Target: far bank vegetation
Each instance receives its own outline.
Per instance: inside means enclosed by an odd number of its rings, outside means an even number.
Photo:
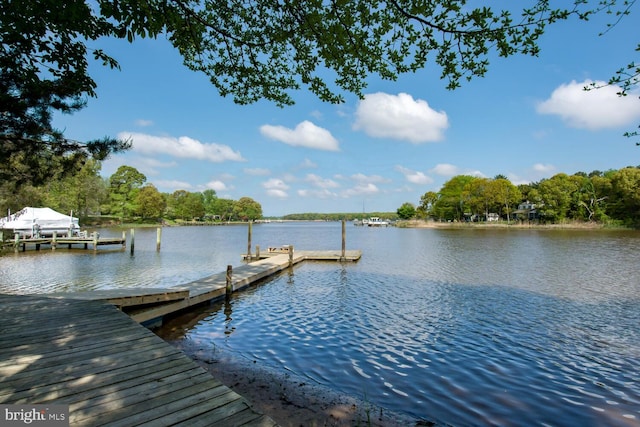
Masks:
[[[546,226],[571,224],[575,226],[609,226],[640,227],[640,167],[626,167],[618,170],[594,171],[588,174],[581,172],[570,175],[559,173],[547,179],[528,184],[514,185],[506,177],[501,175],[491,178],[458,175],[447,181],[438,192],[429,191],[424,194],[417,206],[407,202],[396,211],[402,220],[413,220],[404,224],[409,226],[418,224],[415,220],[425,220],[437,223],[478,223],[537,224]]]
[[[82,225],[114,225],[126,223],[151,224],[174,224],[189,223],[245,221],[261,219],[263,215],[260,203],[248,197],[243,197],[238,200],[219,198],[213,189],[208,189],[201,192],[192,192],[185,190],[178,190],[171,193],[160,193],[153,184],[147,182],[146,176],[131,166],[122,166],[107,179],[100,177],[100,163],[89,159],[77,172],[52,178],[40,186],[24,185],[16,192],[7,191],[10,183],[0,184],[0,212],[14,212],[26,206],[40,207],[45,206],[67,214],[72,211],[80,220]]]

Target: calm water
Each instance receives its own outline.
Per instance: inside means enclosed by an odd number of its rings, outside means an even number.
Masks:
[[[206,347],[217,347],[272,367],[394,410],[452,425],[640,426],[640,232],[600,232],[529,230],[497,230],[371,229],[347,225],[347,247],[364,251],[360,263],[307,263],[237,295],[223,313],[223,304],[216,304],[180,337]],[[164,228],[162,252],[155,253],[155,230],[136,230],[136,255],[118,251],[9,254],[0,257],[0,293],[33,293],[119,287],[172,286],[225,270],[227,264],[238,265],[247,245],[247,227],[222,227]],[[340,249],[340,223],[270,223],[253,227],[253,245],[293,244],[300,249]],[[101,230],[104,235],[121,231]]]

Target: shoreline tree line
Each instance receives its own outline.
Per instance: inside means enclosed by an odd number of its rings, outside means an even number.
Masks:
[[[396,212],[401,219],[419,218],[450,222],[500,220],[519,220],[533,221],[545,224],[555,224],[572,221],[594,222],[609,225],[621,225],[636,228],[640,227],[640,166],[634,167],[630,166],[618,170],[594,171],[590,173],[578,172],[571,175],[559,173],[549,178],[527,184],[514,185],[504,175],[488,178],[465,175],[455,176],[443,184],[442,188],[437,192],[430,191],[423,194],[417,206],[409,202],[404,203]]]
[[[185,190],[178,190],[171,193],[162,193],[151,183],[147,182],[147,177],[132,166],[120,166],[116,172],[106,179],[100,176],[101,163],[90,159],[75,173],[65,173],[48,180],[41,185],[23,185],[17,193],[11,193],[12,184],[7,182],[0,184],[0,212],[15,212],[26,206],[46,206],[63,213],[73,212],[80,220],[82,224],[91,223],[122,223],[126,222],[155,223],[170,221],[242,221],[262,219],[262,205],[249,197],[243,197],[238,200],[219,198],[214,190],[208,189],[201,192],[192,192]]]
[[[406,201],[394,212],[344,213],[294,213],[283,216],[282,220],[335,221],[345,219],[350,220],[375,216],[391,219],[424,219],[447,222],[486,221],[490,218],[505,221],[532,221],[543,224],[556,224],[570,221],[587,222],[640,228],[640,166],[630,166],[617,170],[577,172],[572,175],[559,173],[549,178],[527,184],[514,185],[503,175],[489,178],[458,174],[445,182],[438,192],[430,191],[423,194],[418,205]],[[209,221],[215,222],[259,220],[263,218],[262,205],[248,196],[236,200],[220,198],[212,188],[199,192],[180,190],[163,194],[138,170],[130,166],[122,166],[108,178],[100,177],[101,163],[90,159],[75,173],[61,173],[38,186],[27,184],[14,192],[13,182],[0,183],[0,212],[15,212],[26,206],[46,206],[65,213],[72,211],[82,222],[143,223]],[[524,204],[526,210],[518,209]]]

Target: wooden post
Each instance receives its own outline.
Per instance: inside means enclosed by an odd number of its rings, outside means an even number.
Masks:
[[[228,299],[231,295],[233,291],[232,278],[232,267],[231,265],[227,265],[226,276],[226,296]]]
[[[292,267],[293,265],[293,245],[288,245],[289,253],[289,267]]]
[[[132,255],[134,254],[135,242],[135,229],[131,228],[133,229],[130,229],[131,242],[130,243],[130,254]]]
[[[260,260],[260,245],[256,245],[256,259]]]
[[[252,222],[253,221],[249,220],[248,225],[248,235],[247,254],[247,260],[250,261],[251,261],[251,256],[252,236]]]
[[[156,251],[159,252],[161,247],[161,239],[162,231],[161,227],[158,227],[157,230],[156,247]]]
[[[345,261],[346,259],[346,221],[344,218],[342,221],[342,244],[341,257],[341,261]]]
[[[124,251],[126,248],[126,231],[123,230],[122,233],[122,250]]]
[[[19,233],[15,233],[14,236],[14,252],[16,252],[16,254],[19,250],[20,234]]]
[[[52,251],[55,251],[57,247],[57,231],[54,230],[53,232],[51,245]]]
[[[94,252],[97,251],[99,235],[100,234],[96,231],[95,230],[92,234],[93,240],[93,248]]]

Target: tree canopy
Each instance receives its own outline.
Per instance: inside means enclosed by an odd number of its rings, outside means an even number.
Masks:
[[[571,175],[562,172],[541,181],[528,184],[514,185],[506,178],[500,175],[493,179],[463,175],[455,176],[448,180],[437,193],[430,191],[422,196],[416,215],[422,217],[429,217],[442,221],[468,221],[474,218],[486,218],[492,213],[509,222],[519,210],[518,206],[522,204],[535,208],[537,221],[548,223],[561,223],[565,221],[594,221],[613,224],[617,223],[634,227],[640,227],[640,167],[630,167],[617,170],[610,170],[606,172],[594,171],[589,174],[578,172]],[[522,211],[517,219],[523,219]]]
[[[491,56],[538,55],[538,41],[548,25],[573,17],[586,20],[594,13],[605,11],[620,16],[628,14],[633,3],[626,0],[573,1],[553,8],[547,0],[529,0],[522,6],[511,6],[507,9],[484,6],[471,7],[467,1],[379,0],[322,1],[318,0],[258,0],[254,1],[172,0],[153,2],[142,0],[4,0],[0,15],[0,120],[1,178],[34,182],[43,181],[38,171],[50,169],[53,155],[67,160],[57,164],[61,171],[77,168],[90,156],[103,160],[109,153],[127,149],[131,144],[106,137],[90,141],[71,141],[52,126],[52,112],[72,113],[82,108],[88,98],[96,95],[96,83],[89,73],[89,63],[96,61],[112,68],[119,68],[114,55],[99,48],[100,39],[107,37],[133,40],[143,37],[165,36],[181,54],[187,67],[205,74],[222,95],[244,105],[264,99],[283,106],[294,103],[293,92],[304,87],[326,102],[341,102],[345,92],[362,96],[370,75],[394,81],[402,73],[416,72],[431,62],[438,66],[447,87],[456,88],[465,80],[486,74]],[[616,74],[611,83],[623,86],[623,94],[638,82],[639,69],[633,62]],[[26,162],[31,166],[20,169]]]
[[[72,171],[64,176],[54,177],[40,186],[26,185],[8,199],[0,198],[0,211],[5,212],[10,211],[15,212],[26,206],[48,206],[62,212],[72,211],[81,218],[81,224],[85,225],[91,221],[156,223],[161,220],[181,222],[204,221],[242,221],[262,219],[262,205],[249,197],[243,197],[238,200],[218,198],[214,190],[208,189],[201,192],[191,192],[184,190],[178,190],[172,193],[161,193],[152,183],[148,183],[146,176],[133,167],[124,165],[120,167],[107,180],[100,177],[101,163],[89,159],[80,170]]]

